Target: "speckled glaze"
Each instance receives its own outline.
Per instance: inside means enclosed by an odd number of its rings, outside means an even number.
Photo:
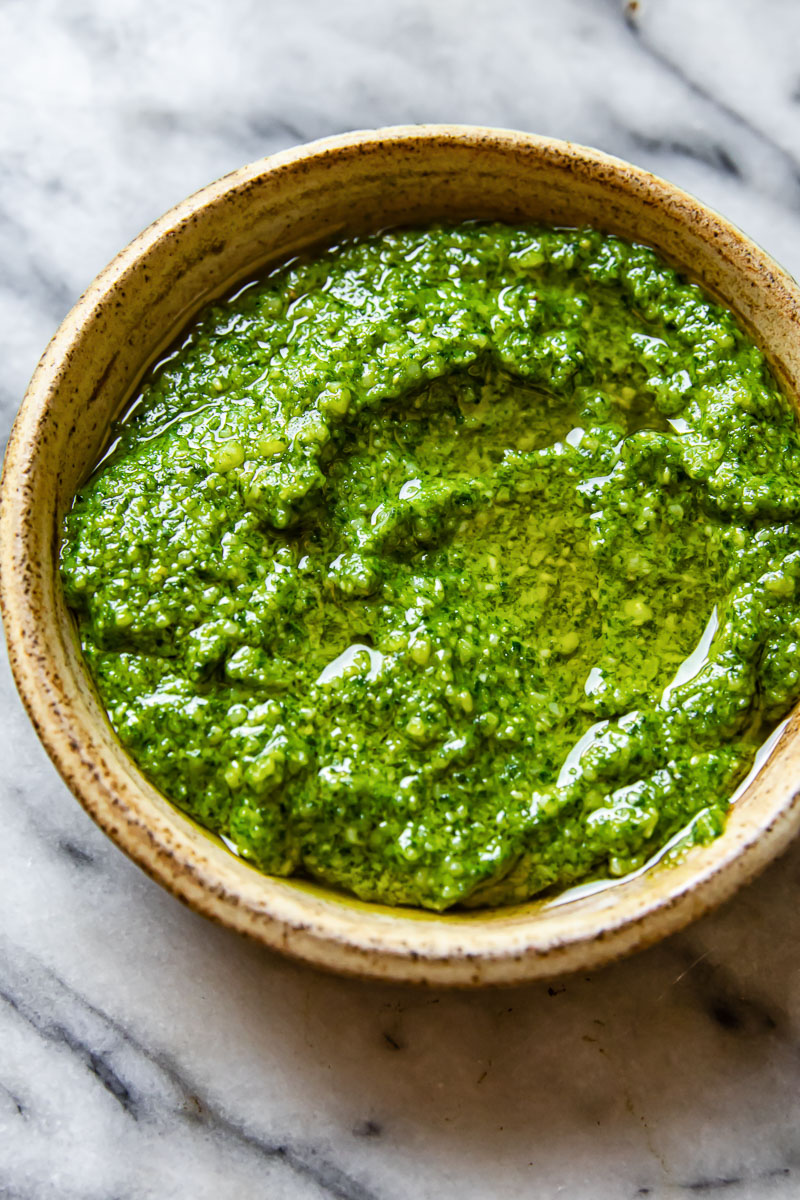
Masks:
[[[570,225],[588,223],[651,245],[734,310],[764,350],[795,404],[800,392],[800,290],[769,257],[722,218],[665,181],[594,150],[514,132],[469,127],[421,126],[368,131],[324,140],[246,166],[185,200],[140,235],[94,281],[59,328],[32,378],[7,449],[0,498],[1,598],[14,678],[37,732],[66,783],[98,824],[149,874],[194,909],[263,943],[328,969],[377,978],[462,986],[509,983],[594,967],[672,933],[726,898],[781,851],[800,826],[800,717],[796,710],[769,762],[733,809],[724,835],[674,867],[655,870],[593,895],[554,907],[535,902],[511,908],[442,916],[365,904],[305,882],[264,877],[166,802],[145,780],[117,742],[94,695],[60,591],[55,552],[61,519],[81,478],[100,453],[110,425],[148,365],[200,303],[259,266],[340,234],[439,218],[491,217],[509,221],[541,220]]]

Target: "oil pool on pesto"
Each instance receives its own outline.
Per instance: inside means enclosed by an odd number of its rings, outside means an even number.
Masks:
[[[88,664],[113,727],[139,766],[166,796],[266,873],[305,875],[371,900],[429,907],[510,903],[581,881],[621,876],[641,866],[672,838],[682,847],[720,834],[732,794],[767,735],[800,695],[800,428],[760,353],[730,315],[645,248],[596,231],[470,223],[390,232],[345,243],[308,261],[294,261],[201,312],[180,346],[150,374],[107,456],[77,497],[64,525],[60,570]]]

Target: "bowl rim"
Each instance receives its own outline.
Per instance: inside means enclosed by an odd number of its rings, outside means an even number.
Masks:
[[[624,907],[611,898],[583,928],[547,932],[534,903],[512,910],[437,915],[365,904],[298,881],[275,880],[244,867],[264,882],[243,898],[241,864],[229,870],[211,852],[213,837],[193,834],[190,822],[169,805],[173,817],[154,828],[142,812],[141,798],[159,796],[141,776],[98,769],[89,729],[75,715],[59,675],[49,662],[47,607],[31,553],[33,515],[26,508],[32,456],[62,371],[98,309],[158,244],[204,209],[266,177],[313,168],[331,159],[389,146],[461,145],[553,156],[577,170],[602,172],[656,205],[669,206],[687,221],[702,224],[743,272],[798,316],[800,289],[768,255],[727,220],[679,188],[620,159],[580,145],[511,130],[465,125],[418,125],[365,130],[325,138],[249,163],[192,194],[149,225],[97,275],[61,323],[35,370],[10,434],[0,486],[0,598],[13,676],[36,732],[66,784],[94,820],[140,867],[190,907],[274,949],[342,973],[389,980],[463,986],[512,983],[595,967],[671,934],[721,902],[783,850],[800,827],[800,758],[794,763],[788,785],[776,791],[764,819],[741,822],[709,846],[690,853],[692,867],[660,872],[663,884]],[[794,715],[774,754],[786,753],[798,725]]]

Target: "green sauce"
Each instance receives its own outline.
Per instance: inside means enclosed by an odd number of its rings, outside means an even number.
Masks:
[[[760,352],[725,311],[663,264],[653,251],[598,232],[473,224],[394,232],[347,243],[309,261],[294,262],[203,311],[179,348],[150,374],[110,453],[78,496],[64,526],[61,573],[88,663],[115,731],[142,769],[164,794],[265,872],[300,872],[370,899],[432,908],[516,902],[548,889],[633,871],[683,830],[681,846],[720,834],[731,795],[765,737],[800,695],[800,431]]]

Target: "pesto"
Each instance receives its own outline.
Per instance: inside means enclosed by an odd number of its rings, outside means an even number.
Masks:
[[[728,313],[666,266],[652,250],[594,231],[469,223],[399,231],[347,242],[309,261],[294,261],[201,312],[178,348],[147,379],[110,452],[77,497],[64,525],[60,567],[87,661],[114,729],[141,768],[166,796],[267,873],[302,873],[370,899],[432,908],[517,902],[547,889],[634,870],[683,830],[683,845],[720,834],[731,795],[767,734],[800,695],[800,440],[797,421],[757,349]]]

